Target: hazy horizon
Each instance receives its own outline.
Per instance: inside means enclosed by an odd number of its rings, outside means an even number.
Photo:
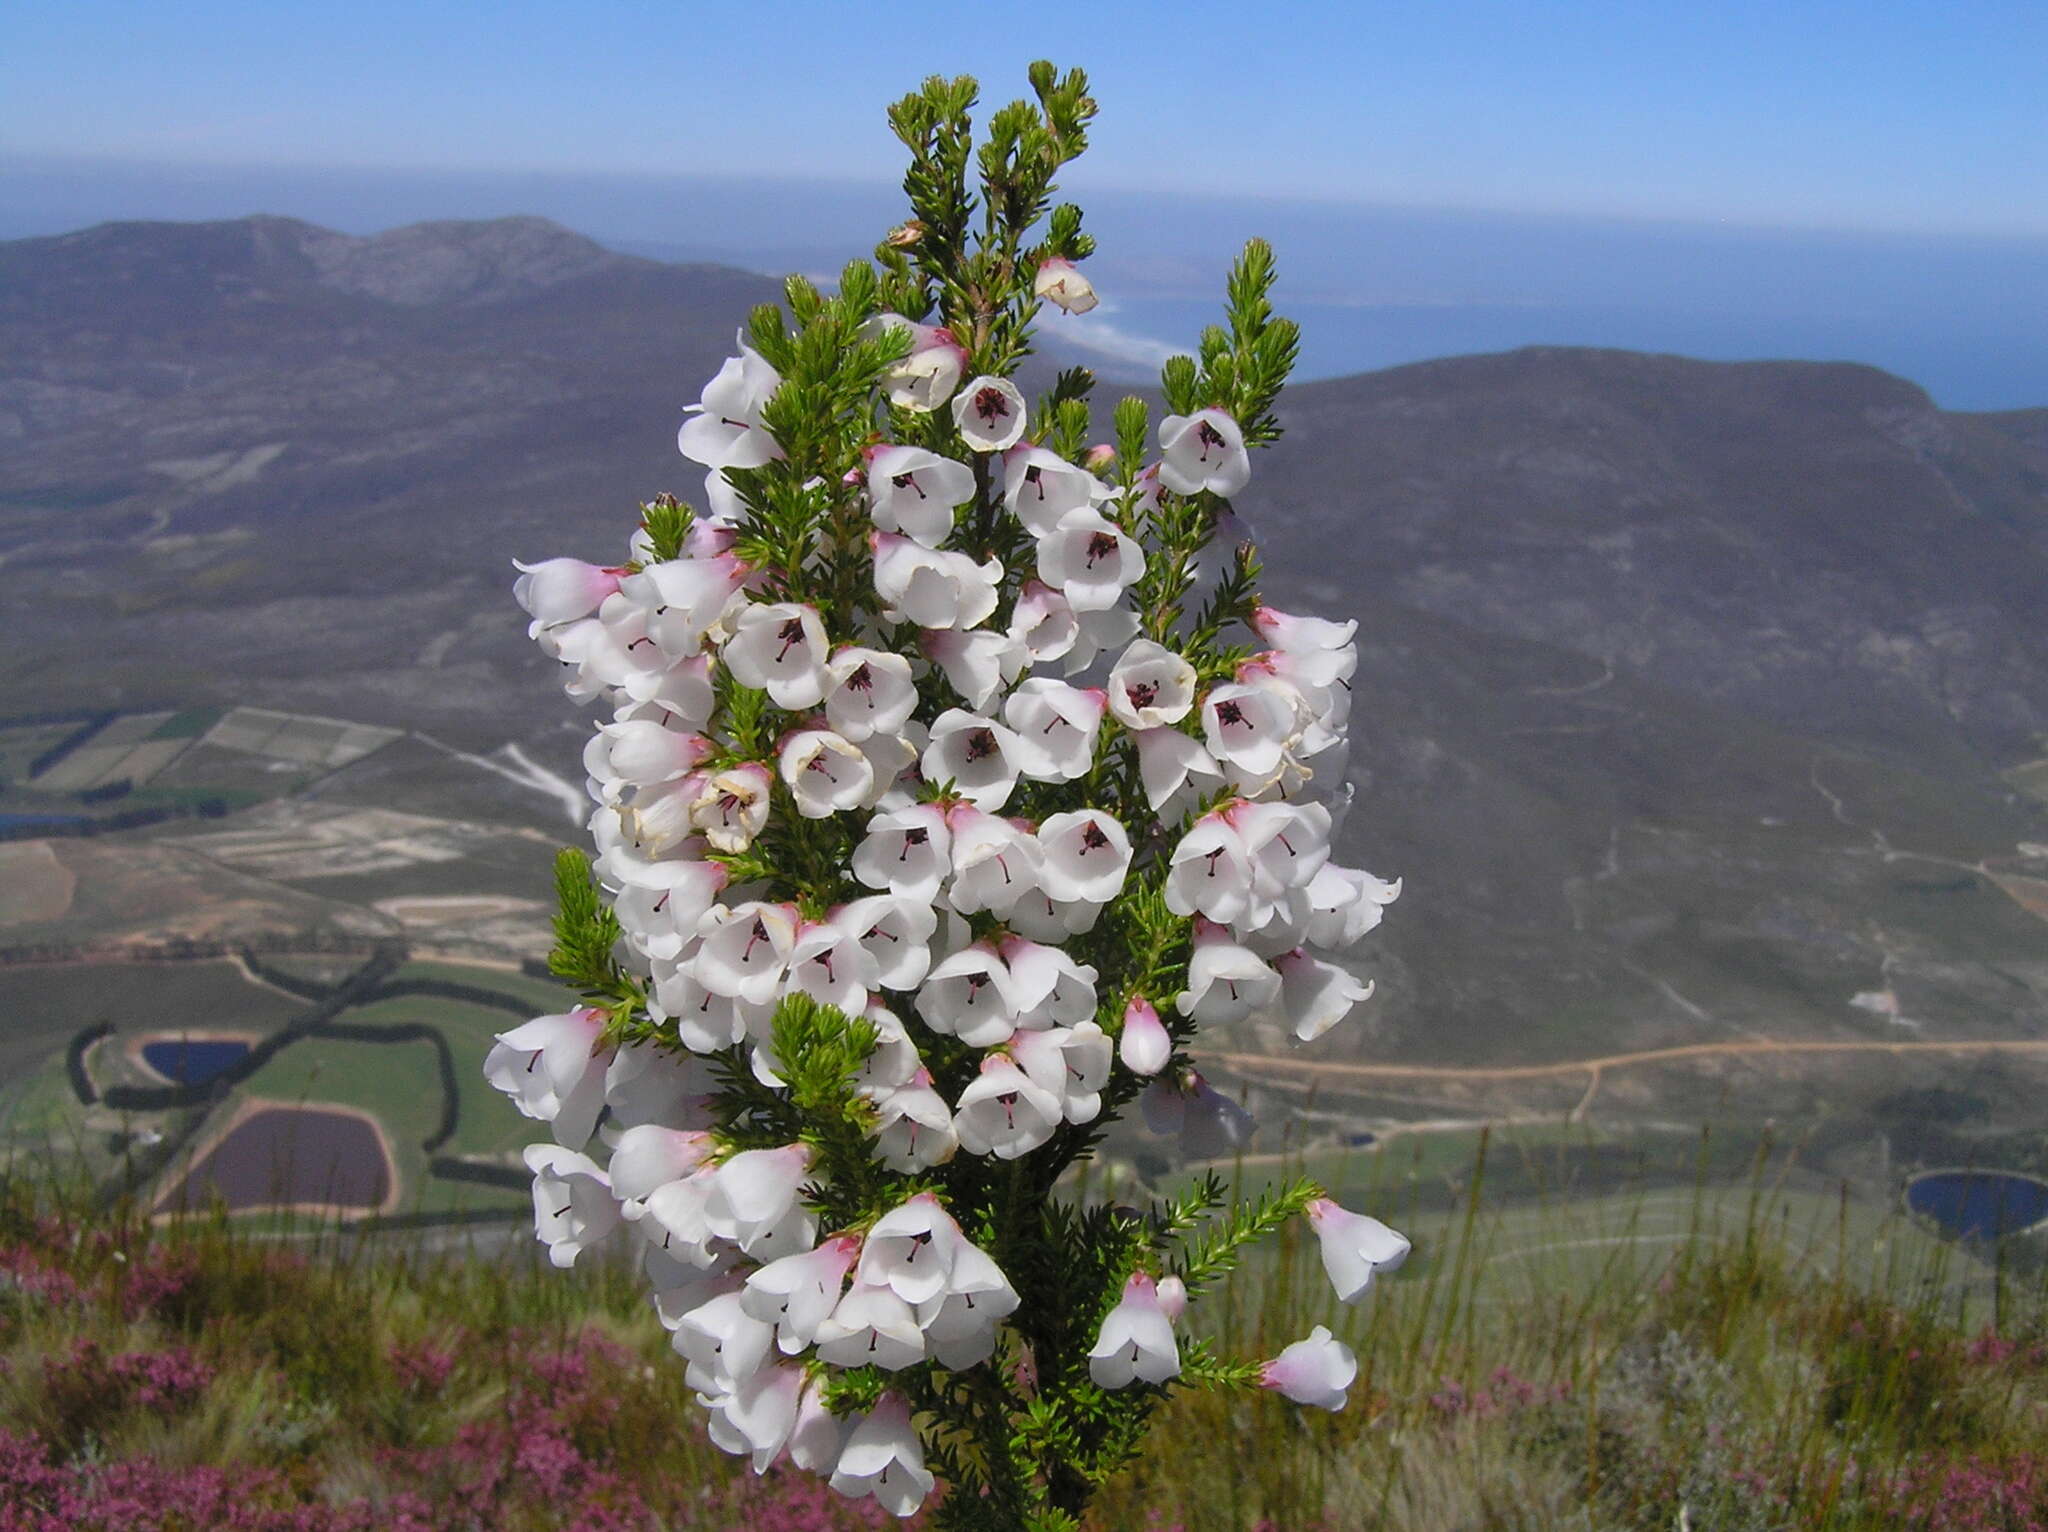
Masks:
[[[1189,347],[1218,310],[1223,270],[1247,236],[1267,237],[1280,255],[1282,307],[1304,322],[1303,379],[1338,376],[1432,357],[1537,344],[1610,346],[1723,360],[1777,358],[1866,362],[1915,381],[1946,408],[1992,410],[2048,405],[2048,238],[1833,231],[1689,222],[1104,190],[1078,196],[1102,245],[1090,267],[1106,302],[1096,315],[1059,324],[1113,376],[1144,376],[1168,351]],[[547,217],[618,250],[662,259],[712,261],[761,272],[831,274],[900,216],[900,192],[883,181],[182,165],[18,154],[0,159],[0,239],[52,235],[120,219],[210,220],[271,212],[362,235],[423,220],[532,214]]]

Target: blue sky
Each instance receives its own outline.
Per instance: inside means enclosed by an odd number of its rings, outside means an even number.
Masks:
[[[2048,4],[1983,1],[1564,4],[1544,3],[1014,4],[976,9],[872,4],[367,0],[325,6],[204,0],[167,4],[26,1],[11,7],[0,62],[0,154],[249,165],[627,173],[728,172],[892,180],[899,158],[882,122],[881,106],[926,72],[975,73],[992,96],[1020,90],[1024,61],[1041,54],[1089,68],[1103,110],[1093,150],[1074,186],[1325,198],[1346,202],[1925,233],[2048,234]],[[954,17],[938,36],[921,21]]]

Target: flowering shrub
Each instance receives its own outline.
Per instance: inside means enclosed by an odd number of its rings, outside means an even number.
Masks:
[[[1272,609],[1230,503],[1279,431],[1270,409],[1295,358],[1296,328],[1270,311],[1271,251],[1252,243],[1229,276],[1228,323],[1163,370],[1164,420],[1130,397],[1113,408],[1113,441],[1092,442],[1089,373],[1072,368],[1032,402],[1015,381],[1040,306],[1092,307],[1081,211],[1051,198],[1095,111],[1081,74],[1031,69],[1035,100],[1002,108],[973,147],[973,82],[933,80],[892,108],[913,215],[826,295],[791,277],[785,311],[764,306],[680,426],[680,451],[708,471],[702,512],[665,495],[647,505],[623,564],[523,564],[515,592],[572,697],[603,712],[586,751],[596,859],[565,852],[555,968],[588,1002],[504,1033],[485,1073],[554,1138],[529,1148],[538,1235],[560,1267],[611,1241],[634,1251],[719,1445],[763,1471],[785,1460],[907,1517],[946,1479],[937,1525],[1072,1528],[1093,1487],[1136,1454],[1151,1410],[1172,1387],[1268,1388],[1302,1404],[1341,1408],[1357,1359],[1324,1328],[1264,1362],[1227,1360],[1177,1330],[1187,1304],[1231,1270],[1244,1244],[1306,1214],[1340,1299],[1356,1302],[1408,1242],[1305,1182],[1229,1211],[1218,1180],[1145,1210],[1078,1205],[1057,1186],[1130,1102],[1198,1158],[1243,1144],[1252,1122],[1192,1067],[1196,1029],[1277,1008],[1312,1041],[1372,990],[1325,957],[1373,928],[1399,887],[1329,860],[1344,780],[1353,627]]]

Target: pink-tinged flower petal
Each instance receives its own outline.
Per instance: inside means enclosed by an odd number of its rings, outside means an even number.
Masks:
[[[1127,1069],[1141,1076],[1156,1076],[1172,1057],[1172,1041],[1155,1007],[1142,996],[1135,996],[1127,1003],[1118,1047],[1119,1057]]]
[[[1375,1218],[1348,1211],[1329,1199],[1323,1198],[1309,1203],[1304,1211],[1319,1238],[1324,1266],[1340,1301],[1353,1304],[1365,1295],[1376,1272],[1394,1270],[1405,1260],[1411,1248],[1410,1241]]]
[[[1193,495],[1206,491],[1225,496],[1239,492],[1250,480],[1250,463],[1239,426],[1227,413],[1217,409],[1205,409],[1188,416],[1167,416],[1161,424],[1159,477],[1164,486],[1176,494]]]
[[[1336,1411],[1341,1410],[1347,1401],[1348,1391],[1358,1372],[1357,1358],[1350,1347],[1335,1339],[1326,1327],[1317,1325],[1306,1339],[1293,1343],[1261,1367],[1261,1386],[1279,1392],[1296,1403]]]

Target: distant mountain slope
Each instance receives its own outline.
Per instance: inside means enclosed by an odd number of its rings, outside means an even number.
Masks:
[[[1729,1036],[2021,1035],[2048,1030],[2048,930],[1994,879],[2048,873],[2015,847],[2048,843],[2048,816],[1998,774],[2048,749],[2048,410],[1981,417],[1941,413],[1913,385],[1865,368],[1804,363],[1714,364],[1613,352],[1537,350],[1436,362],[1304,387],[1285,397],[1286,441],[1262,458],[1243,504],[1264,544],[1270,598],[1361,618],[1355,809],[1344,854],[1411,883],[1377,953],[1383,995],[1348,1047],[1436,1059],[1546,1055]],[[677,418],[775,284],[739,272],[620,257],[540,220],[423,225],[360,241],[280,218],[209,225],[122,225],[0,247],[0,712],[231,700],[416,728],[469,750],[516,739],[573,780],[582,724],[559,698],[508,597],[512,557],[618,554],[639,498],[701,483],[672,445]],[[400,807],[450,792],[426,749],[406,776],[386,761],[328,783],[326,796]],[[556,834],[554,804],[535,798],[534,824]]]
[[[1802,363],[1713,364],[1629,353],[1544,349],[1427,363],[1295,389],[1285,401],[1288,441],[1246,497],[1280,569],[1310,571],[1322,602],[1359,588],[1484,629],[1566,647],[1704,697],[1829,736],[1900,750],[2008,759],[2048,731],[2048,443],[1976,417],[1941,413],[1914,385],[1862,366]]]

